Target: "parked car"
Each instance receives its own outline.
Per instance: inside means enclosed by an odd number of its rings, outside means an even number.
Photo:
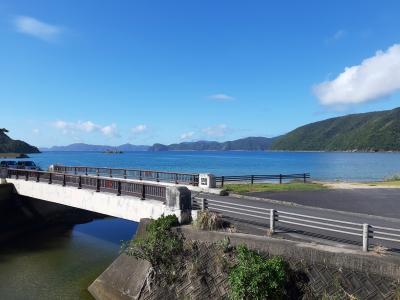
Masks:
[[[15,161],[1,161],[0,163],[0,167],[11,168],[17,168],[17,162]]]
[[[17,168],[19,169],[36,170],[40,170],[40,168],[32,161],[18,161],[17,164]]]

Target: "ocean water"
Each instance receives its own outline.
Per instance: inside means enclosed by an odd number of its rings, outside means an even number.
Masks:
[[[272,174],[285,174],[310,172],[313,179],[324,180],[362,181],[375,180],[380,180],[400,173],[400,153],[359,153],[337,152],[261,152],[233,151],[228,152],[210,151],[185,151],[151,152],[128,152],[120,154],[108,154],[96,152],[46,152],[38,154],[32,154],[30,158],[43,168],[47,168],[51,164],[82,165],[105,167],[116,167],[198,173],[212,173],[218,175]]]

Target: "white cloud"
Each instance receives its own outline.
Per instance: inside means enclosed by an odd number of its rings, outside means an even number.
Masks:
[[[39,134],[40,132],[41,131],[37,128],[33,128],[35,129],[32,129],[32,132],[35,134]]]
[[[400,44],[395,44],[386,51],[377,51],[375,55],[362,61],[360,65],[348,67],[333,80],[323,82],[313,87],[314,94],[319,98],[322,105],[341,105],[356,104],[375,100],[392,94],[400,89]]]
[[[118,137],[119,135],[116,124],[114,124],[103,126],[94,123],[90,121],[80,122],[82,121],[74,122],[68,122],[61,120],[56,121],[52,124],[58,129],[62,130],[63,133],[66,134],[78,132],[84,132],[88,133],[97,132],[101,133],[106,136],[111,137]]]
[[[146,132],[148,128],[147,127],[147,126],[143,124],[139,124],[141,125],[138,125],[134,127],[131,129],[132,133],[136,134],[140,134]]]
[[[226,94],[219,93],[221,94],[215,94],[208,96],[208,98],[213,100],[220,101],[227,101],[234,100],[235,98]]]
[[[112,125],[108,125],[101,128],[100,130],[105,136],[112,137],[118,137],[119,135],[118,133],[116,124],[110,124]]]
[[[189,132],[188,132],[181,134],[180,139],[182,140],[186,140],[190,139],[194,136],[195,132],[191,131]]]
[[[213,126],[205,128],[202,131],[209,136],[214,137],[224,137],[228,130],[228,128],[225,124],[221,124],[219,125]]]
[[[43,22],[31,17],[25,16],[17,16],[14,20],[14,24],[18,32],[30,35],[43,40],[50,41],[55,39],[61,34],[62,30],[60,27]]]

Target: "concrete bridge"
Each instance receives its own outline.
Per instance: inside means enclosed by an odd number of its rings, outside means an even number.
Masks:
[[[175,214],[182,223],[191,219],[191,191],[185,186],[173,185],[167,186],[161,183],[153,183],[141,182],[133,180],[95,176],[31,170],[11,169],[1,169],[1,181],[13,184],[17,193],[21,195],[103,214],[138,222],[143,218],[157,218],[163,215]]]

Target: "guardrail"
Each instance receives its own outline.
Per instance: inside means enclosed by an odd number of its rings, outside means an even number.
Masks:
[[[192,185],[197,186],[199,181],[199,175],[197,174],[182,173],[161,171],[151,170],[129,169],[117,168],[95,167],[87,166],[74,166],[54,165],[53,168],[54,172],[65,173],[91,175],[109,177],[120,177],[126,179],[130,178],[134,179],[145,180],[160,182],[173,182],[176,184],[183,183]]]
[[[280,185],[281,184],[286,180],[290,180],[297,179],[302,180],[305,184],[306,180],[311,178],[310,173],[303,173],[299,174],[286,174],[264,175],[249,175],[227,176],[220,176],[216,177],[216,182],[219,183],[222,188],[226,182],[249,182],[252,184],[257,181],[264,181],[279,180]]]
[[[71,186],[76,187],[79,189],[85,188],[86,189],[93,189],[97,192],[105,192],[114,193],[119,196],[122,195],[127,195],[139,197],[144,200],[149,198],[152,199],[164,201],[166,198],[166,186],[139,183],[118,179],[107,179],[99,177],[87,176],[53,172],[39,171],[35,170],[15,169],[8,168],[6,173],[8,178],[21,179],[28,181],[33,180],[37,182],[46,182],[49,184],[59,184],[63,186]]]
[[[400,244],[400,228],[393,228],[377,226],[372,225],[320,217],[301,214],[265,208],[240,204],[217,200],[193,197],[193,207],[202,210],[208,210],[228,215],[237,215],[247,217],[241,221],[245,221],[249,217],[262,220],[269,229],[270,234],[276,233],[275,232],[277,222],[281,228],[285,228],[285,224],[291,226],[321,230],[325,232],[339,233],[352,236],[359,237],[362,243],[362,249],[367,253],[371,239],[378,240],[388,241]]]

